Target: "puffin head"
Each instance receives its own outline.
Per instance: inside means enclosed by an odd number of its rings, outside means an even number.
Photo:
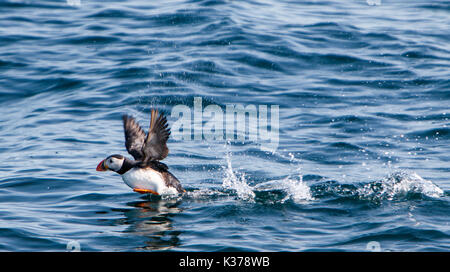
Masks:
[[[116,172],[120,170],[121,169],[125,159],[124,156],[116,154],[108,156],[106,159],[105,159],[101,161],[98,165],[96,169],[98,171],[105,171],[110,170]]]

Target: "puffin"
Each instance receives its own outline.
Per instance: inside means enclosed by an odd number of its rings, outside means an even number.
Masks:
[[[163,195],[178,194],[185,192],[179,180],[168,170],[168,166],[160,161],[167,157],[169,150],[166,143],[170,135],[166,117],[156,109],[152,109],[148,134],[143,130],[136,121],[134,117],[127,115],[122,115],[125,138],[125,146],[128,152],[134,159],[130,159],[119,154],[110,155],[99,163],[96,169],[98,171],[113,171],[121,175],[124,183],[130,187],[136,192],[143,194]]]

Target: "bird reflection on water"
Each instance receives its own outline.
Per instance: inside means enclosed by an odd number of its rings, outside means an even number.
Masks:
[[[180,239],[177,237],[180,235],[181,231],[175,229],[171,217],[183,211],[178,207],[181,203],[180,198],[174,198],[166,199],[155,197],[143,196],[141,201],[128,202],[127,205],[135,208],[125,211],[124,214],[125,218],[123,224],[129,224],[129,227],[125,231],[125,233],[140,236],[144,239],[146,245],[136,248],[136,250],[166,250],[171,249],[180,245]]]

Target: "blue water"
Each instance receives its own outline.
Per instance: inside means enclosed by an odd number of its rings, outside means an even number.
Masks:
[[[55,1],[0,0],[0,251],[66,251],[68,245],[78,244],[81,251],[364,251],[448,251],[450,247],[450,127],[450,4],[446,0],[426,1],[403,0],[313,1],[266,0],[258,1],[153,1],[139,0],[117,1]],[[189,141],[169,139],[170,154],[165,161],[187,190],[184,196],[158,198],[142,196],[131,191],[117,174],[95,172],[98,162],[110,154],[126,154],[120,115],[133,114],[146,129],[151,106],[166,112],[170,126],[178,120],[170,115],[175,106],[184,105],[193,110],[194,98],[201,98],[203,106],[216,105],[223,109],[230,104],[279,106],[279,144],[273,151],[262,150],[256,142],[195,139]]]

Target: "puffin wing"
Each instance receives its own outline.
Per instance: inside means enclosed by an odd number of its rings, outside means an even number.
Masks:
[[[168,171],[166,171],[161,174],[164,176],[165,183],[167,187],[174,187],[177,191],[179,193],[187,192],[186,191],[181,185],[180,181],[172,174]]]
[[[152,109],[151,113],[150,126],[144,145],[142,150],[146,161],[151,160],[163,160],[168,154],[169,150],[166,144],[168,139],[170,135],[170,130],[168,127],[167,120],[165,116],[158,113],[158,110]]]
[[[136,161],[141,161],[145,159],[145,155],[143,151],[144,142],[145,144],[146,135],[144,131],[135,120],[133,117],[127,115],[123,115],[123,122],[125,137],[125,145],[128,153],[132,155]]]

